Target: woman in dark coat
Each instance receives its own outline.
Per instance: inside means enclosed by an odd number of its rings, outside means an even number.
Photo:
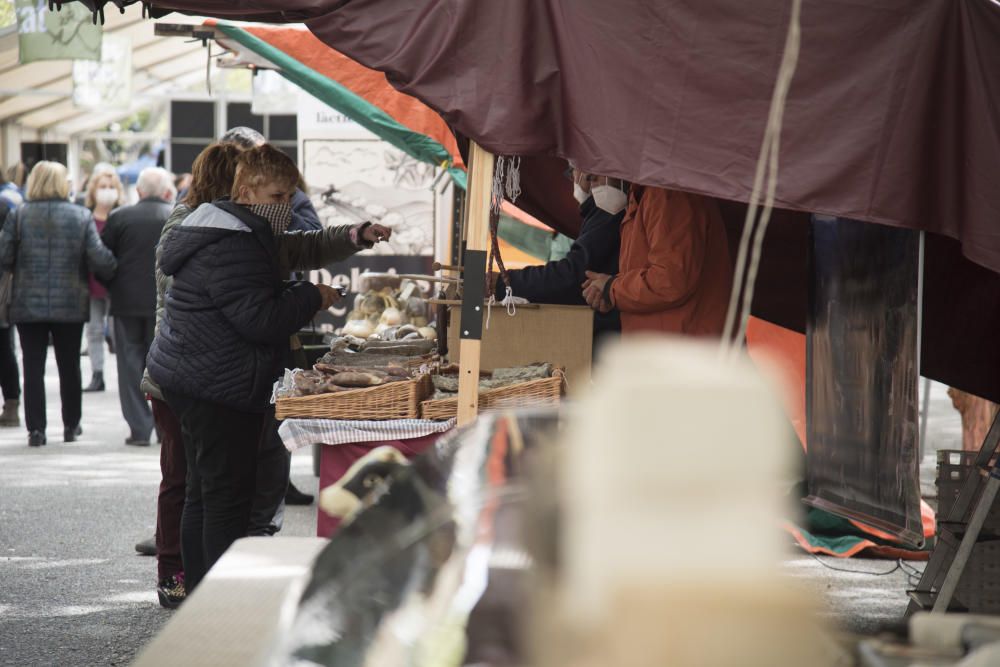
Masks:
[[[51,335],[59,372],[65,442],[73,442],[82,432],[80,425],[82,409],[80,354],[83,326],[90,316],[88,271],[105,280],[112,278],[116,268],[116,259],[101,241],[89,210],[68,201],[69,187],[66,168],[60,163],[41,161],[32,169],[27,182],[27,203],[9,214],[0,233],[0,269],[14,272],[10,321],[17,326],[23,354],[25,416],[30,446],[46,445],[46,414],[44,376],[48,344]]]
[[[191,591],[232,542],[246,534],[254,495],[257,454],[273,380],[277,375],[286,341],[320,310],[328,308],[340,297],[333,287],[285,281],[274,238],[291,222],[290,198],[300,177],[294,162],[279,150],[266,145],[239,155],[231,200],[202,205],[168,234],[160,254],[161,270],[173,278],[160,328],[147,360],[149,372],[180,419],[189,472],[182,526],[182,547],[186,588]]]

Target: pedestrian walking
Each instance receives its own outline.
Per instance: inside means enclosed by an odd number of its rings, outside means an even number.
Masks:
[[[81,434],[82,398],[79,354],[84,323],[89,315],[88,269],[107,281],[112,278],[117,264],[113,254],[101,243],[91,212],[68,201],[69,187],[66,168],[58,162],[40,161],[32,170],[27,183],[26,203],[8,215],[0,235],[0,269],[13,272],[13,294],[10,309],[10,321],[17,326],[23,357],[25,414],[30,446],[46,445],[46,410],[44,376],[48,345],[51,336],[58,366],[65,442],[73,442]]]
[[[17,360],[16,358],[13,329],[9,321],[9,314],[5,310],[0,316],[0,388],[4,400],[2,412],[0,412],[0,427],[17,427],[21,424],[19,414],[21,387]],[[24,166],[21,162],[0,173],[0,228],[8,215],[23,203]]]
[[[115,349],[111,326],[108,320],[110,306],[107,289],[92,274],[89,279],[91,300],[90,305],[90,316],[86,326],[87,340],[87,349],[92,371],[91,380],[84,392],[97,392],[105,390],[104,373],[105,354],[104,349],[105,342],[113,354]],[[125,203],[125,193],[119,176],[112,165],[104,163],[96,165],[88,181],[84,201],[86,207],[92,211],[98,234],[102,233],[111,211]]]
[[[133,205],[121,207],[112,212],[100,237],[116,257],[118,264],[116,276],[109,284],[110,308],[114,329],[119,396],[123,416],[130,428],[130,434],[125,441],[125,445],[148,446],[154,427],[151,409],[140,386],[145,368],[146,355],[153,340],[156,316],[155,252],[163,227],[171,212],[176,194],[172,175],[162,168],[154,167],[141,171],[136,188],[141,201]]]

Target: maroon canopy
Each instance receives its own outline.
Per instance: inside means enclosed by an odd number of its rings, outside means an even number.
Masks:
[[[550,224],[572,232],[578,221],[559,157],[570,159],[589,171],[741,201],[748,198],[789,17],[789,0],[749,3],[741,0],[190,0],[153,0],[154,11],[170,9],[205,15],[277,22],[303,20],[321,40],[365,65],[385,72],[390,82],[439,111],[457,132],[500,154],[533,156],[522,161],[523,205]],[[801,53],[784,115],[777,202],[784,209],[824,213],[926,230],[957,239],[961,245],[931,236],[927,246],[923,373],[1000,401],[1000,352],[989,352],[1000,328],[1000,277],[969,264],[959,253],[994,271],[1000,271],[1000,9],[997,0],[803,0]],[[793,215],[778,219],[769,232],[754,312],[793,327],[804,320],[805,232]],[[731,208],[731,221],[742,221],[739,207]]]
[[[365,65],[385,72],[391,83],[437,109],[456,130],[498,154],[550,154],[568,158],[590,171],[737,200],[747,200],[787,28],[789,1],[747,3],[743,0],[516,0],[477,2],[446,0],[344,0],[335,8],[309,21],[307,26],[322,40]],[[802,51],[788,101],[781,144],[778,206],[935,231],[959,239],[968,258],[1000,271],[1000,6],[993,0],[806,0],[802,8]]]
[[[787,0],[748,3],[743,0],[546,0],[461,1],[457,0],[152,0],[153,9],[273,22],[303,20],[321,40],[365,65],[385,72],[392,84],[438,110],[456,131],[498,154],[559,156],[573,160],[586,170],[645,184],[672,187],[739,201],[747,201],[791,9]],[[783,208],[823,213],[937,232],[960,240],[966,257],[1000,272],[1000,186],[1000,4],[993,0],[804,0],[802,11],[802,49],[784,117],[777,202]]]

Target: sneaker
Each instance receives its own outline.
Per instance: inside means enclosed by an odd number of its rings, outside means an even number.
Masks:
[[[29,433],[28,445],[31,447],[37,447],[45,445],[47,442],[47,440],[44,432],[40,431],[33,431]]]
[[[157,550],[155,541],[155,537],[142,541],[135,544],[135,549],[139,554],[147,556],[157,556]]]
[[[135,446],[146,447],[150,446],[150,442],[148,439],[144,439],[131,436],[125,439],[125,444],[131,446]]]
[[[183,572],[176,575],[167,578],[160,581],[157,587],[157,592],[160,605],[165,608],[170,609],[177,609],[186,597],[186,591]]]
[[[74,427],[68,427],[64,429],[64,442],[68,443],[75,442],[80,435],[82,435],[82,427],[78,425]]]
[[[286,491],[285,500],[286,505],[301,506],[311,505],[314,500],[314,496],[303,492],[299,490],[289,481],[289,483]]]

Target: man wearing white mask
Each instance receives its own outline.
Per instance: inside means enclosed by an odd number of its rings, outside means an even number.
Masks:
[[[605,178],[573,169],[566,174],[573,180],[574,196],[580,205],[581,224],[579,233],[566,256],[539,266],[529,266],[522,269],[507,271],[513,294],[535,303],[570,305],[586,305],[579,287],[586,277],[586,271],[617,274],[620,243],[620,226],[624,212],[611,213],[598,207],[591,193],[591,184],[607,182]],[[594,338],[595,344],[611,335],[617,335],[621,327],[617,310],[597,313],[594,319]],[[491,277],[497,300],[504,299],[506,286],[494,273]]]
[[[660,188],[632,185],[627,196],[619,184],[607,178],[606,182],[591,184],[595,203],[608,212],[626,211],[621,228],[621,247],[618,273],[614,275],[588,271],[582,294],[589,305],[601,313],[616,307],[620,311],[623,335],[644,331],[693,335],[719,336],[723,330],[732,282],[732,272],[726,233],[716,202],[701,195]]]

